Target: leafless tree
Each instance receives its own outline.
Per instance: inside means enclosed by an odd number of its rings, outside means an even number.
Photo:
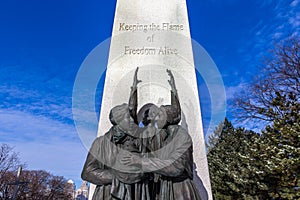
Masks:
[[[2,200],[7,192],[7,184],[8,184],[14,180],[13,172],[17,172],[16,171],[19,165],[21,165],[20,159],[18,153],[15,152],[13,148],[7,144],[1,144],[0,149],[0,200],[2,197]]]
[[[13,148],[6,144],[1,144],[0,149],[0,169],[1,175],[6,172],[9,171],[16,170],[18,167],[20,163],[19,155],[14,150],[13,152]]]
[[[23,185],[20,189],[20,193],[18,195],[18,199],[21,200],[30,199],[35,200],[46,199],[44,200],[61,199],[66,200],[71,199],[72,195],[66,192],[65,187],[67,186],[67,182],[65,178],[61,176],[55,176],[43,170],[26,170],[21,177],[22,182],[28,182],[28,184],[27,185]]]
[[[17,200],[24,200],[28,199],[35,200],[47,200],[60,199],[65,200],[72,199],[72,195],[68,191],[67,186],[68,188],[67,182],[65,178],[61,176],[55,176],[43,170],[24,170],[20,177],[20,182],[18,183],[19,189],[18,187]],[[0,147],[0,200],[10,199],[12,196],[16,182],[17,169],[20,165],[24,166],[21,162],[18,153],[15,152],[12,147],[6,144],[2,144]]]
[[[300,98],[300,38],[290,38],[275,47],[275,49],[271,51],[271,56],[265,60],[263,68],[260,74],[256,77],[252,83],[248,85],[242,93],[236,95],[236,97],[233,102],[233,108],[236,118],[243,120],[252,120],[257,121],[270,122],[277,118],[283,117],[289,110],[281,109],[279,101],[286,98],[293,98],[294,100],[299,102]]]

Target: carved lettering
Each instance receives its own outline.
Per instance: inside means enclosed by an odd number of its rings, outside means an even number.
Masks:
[[[129,46],[125,46],[125,50],[124,54],[127,55],[155,55],[156,53],[156,49],[151,47],[146,47],[136,48],[132,48]]]
[[[132,24],[127,24],[123,22],[119,23],[119,29],[117,30],[124,32],[139,32],[158,31],[183,31],[184,29],[184,28],[183,24],[175,24],[167,22],[160,24],[151,23],[149,24],[136,23]]]

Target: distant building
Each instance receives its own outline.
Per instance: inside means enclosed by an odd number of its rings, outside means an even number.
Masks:
[[[75,195],[75,199],[78,200],[88,200],[89,188],[88,183],[87,181],[83,181],[83,182],[79,189],[77,191],[76,189]]]
[[[70,195],[69,196],[73,197],[71,198],[74,199],[75,199],[76,187],[75,183],[73,182],[75,181],[69,180],[68,179],[67,184],[65,188],[66,193]]]

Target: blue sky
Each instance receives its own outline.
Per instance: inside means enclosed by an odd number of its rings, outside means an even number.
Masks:
[[[93,48],[106,39],[110,37],[116,1],[80,1],[64,0],[40,1],[34,0],[22,1],[11,0],[0,2],[0,143],[4,142],[9,144],[19,151],[22,161],[27,163],[29,169],[44,169],[56,175],[61,175],[75,180],[78,187],[80,183],[80,174],[87,152],[77,135],[72,116],[72,90],[77,71],[85,58]],[[258,73],[261,59],[274,44],[291,35],[300,36],[300,0],[254,0],[250,1],[230,0],[225,1],[217,0],[187,0],[192,38],[204,47],[216,64],[222,76],[226,90],[228,101],[251,80],[252,76]],[[198,82],[201,96],[204,127],[208,126],[210,116],[209,96],[202,80]]]

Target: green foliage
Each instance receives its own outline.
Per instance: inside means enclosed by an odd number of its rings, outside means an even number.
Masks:
[[[214,148],[218,141],[221,133],[222,133],[223,128],[224,124],[222,123],[220,123],[215,129],[213,133],[214,134],[210,134],[205,142],[206,148],[208,153],[211,149],[213,149]]]
[[[277,98],[273,100],[273,104],[279,107],[281,110],[285,111],[284,115],[280,115],[281,117],[276,118],[272,124],[266,127],[262,134],[261,141],[259,146],[261,150],[260,159],[264,162],[262,167],[266,174],[265,178],[268,182],[269,188],[269,195],[274,198],[285,199],[300,199],[300,181],[299,179],[300,171],[300,103],[295,99],[295,95],[291,93],[288,97],[277,92]]]
[[[208,154],[208,159],[211,178],[212,190],[215,199],[265,199],[267,192],[267,186],[261,181],[261,171],[258,167],[257,162],[255,159],[256,151],[253,147],[255,142],[256,144],[260,136],[251,131],[246,131],[241,128],[234,128],[230,122],[225,118],[222,131],[217,144],[215,146]]]
[[[215,199],[289,199],[291,200],[300,198],[300,182],[299,178],[300,172],[300,103],[291,92],[288,96],[277,93],[272,102],[274,105],[268,112],[272,115],[277,115],[272,124],[268,125],[261,134],[257,134],[251,131],[247,131],[242,128],[234,128],[227,119],[218,127],[222,127],[221,133],[219,133],[219,137],[213,148],[211,148],[208,154],[209,167],[211,176],[212,191]],[[275,114],[284,110],[285,113]],[[273,110],[276,106],[280,110]]]
[[[274,51],[274,59],[267,63],[266,70],[264,74],[254,84],[249,86],[246,90],[250,93],[246,99],[244,95],[237,99],[237,108],[238,116],[247,121],[255,119],[261,122],[268,122],[260,135],[250,131],[247,131],[243,128],[234,128],[226,118],[220,134],[214,133],[213,144],[209,150],[208,157],[212,188],[214,199],[286,199],[291,200],[300,199],[300,182],[299,178],[300,174],[300,39],[295,40],[291,39],[287,44],[280,47]]]

